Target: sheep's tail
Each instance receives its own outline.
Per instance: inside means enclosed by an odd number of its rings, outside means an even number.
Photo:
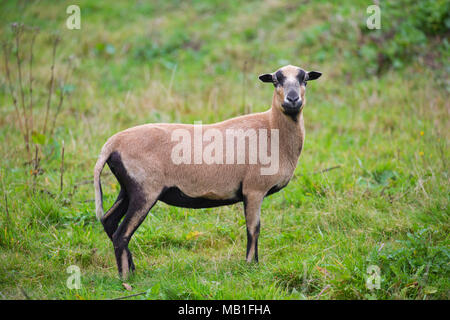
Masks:
[[[110,152],[107,152],[104,147],[98,159],[94,169],[94,182],[95,194],[96,216],[99,221],[102,217],[104,213],[103,207],[102,192],[100,176],[106,162],[110,155]]]

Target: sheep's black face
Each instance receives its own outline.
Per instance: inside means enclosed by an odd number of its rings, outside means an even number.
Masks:
[[[281,102],[281,106],[284,108],[284,112],[288,114],[294,114],[299,112],[303,104],[306,83],[305,78],[306,74],[304,70],[298,69],[296,75],[287,75],[280,70],[275,73],[276,83],[274,83],[279,93]]]
[[[278,104],[282,107],[283,112],[288,115],[294,115],[298,114],[305,103],[305,94],[307,81],[314,80],[320,77],[322,73],[314,71],[308,72],[298,67],[288,65],[271,74],[264,74],[259,77],[262,82],[271,82],[275,87]]]

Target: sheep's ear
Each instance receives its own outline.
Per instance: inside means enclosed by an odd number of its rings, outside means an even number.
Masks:
[[[322,74],[321,72],[315,71],[311,71],[307,73],[306,81],[309,81],[318,79]]]
[[[268,82],[273,83],[273,78],[272,74],[268,73],[266,74],[260,75],[259,78],[262,82]]]

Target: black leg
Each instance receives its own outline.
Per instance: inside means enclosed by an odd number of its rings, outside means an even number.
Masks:
[[[113,205],[106,213],[101,219],[101,223],[103,224],[105,232],[106,232],[108,236],[112,241],[112,236],[117,229],[120,221],[126,213],[128,208],[129,201],[125,191],[121,189],[117,199]]]
[[[254,258],[257,263],[258,261],[258,239],[260,231],[260,213],[263,196],[258,193],[251,193],[244,196],[244,209],[246,221],[247,231],[247,245],[246,262],[251,262]]]
[[[112,236],[112,237],[119,274],[122,278],[126,279],[130,271],[134,271],[135,267],[133,261],[131,253],[128,247],[129,241],[136,230],[144,220],[150,210],[156,202],[160,192],[156,192],[146,196],[143,194],[136,194],[130,198],[128,209],[122,222]]]

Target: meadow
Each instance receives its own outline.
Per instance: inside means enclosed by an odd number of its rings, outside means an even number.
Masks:
[[[384,39],[386,28],[397,27],[382,17],[396,13],[381,6],[381,30],[368,30],[365,26],[369,1],[181,1],[78,1],[81,11],[81,30],[68,30],[66,9],[73,1],[1,1],[0,37],[12,50],[0,54],[0,299],[110,299],[141,293],[132,299],[450,299],[449,178],[449,34],[450,22],[447,11],[446,25],[435,24],[421,37],[408,40],[410,25]],[[118,276],[112,244],[96,219],[92,173],[100,149],[109,136],[128,127],[153,122],[211,123],[270,108],[273,86],[259,82],[258,74],[272,72],[287,63],[322,72],[324,76],[308,85],[305,110],[306,141],[293,179],[286,188],[263,201],[258,265],[245,263],[246,233],[242,204],[209,209],[190,210],[157,203],[129,243],[137,269],[125,286]],[[21,39],[23,103],[20,95],[14,22],[40,29],[32,43],[33,31],[26,31]],[[117,196],[119,185],[107,168],[102,177],[105,209],[110,207]],[[67,267],[75,265],[81,269],[81,289],[69,289]],[[28,57],[33,43],[33,99],[30,103]],[[373,267],[379,268],[379,288],[369,288],[366,283]],[[27,148],[22,128],[30,118],[30,104],[33,124]],[[19,113],[12,98],[4,61],[8,64]],[[53,42],[58,37],[52,81]],[[431,7],[448,6],[445,1],[429,1]],[[49,104],[48,93],[50,86],[54,92]]]

